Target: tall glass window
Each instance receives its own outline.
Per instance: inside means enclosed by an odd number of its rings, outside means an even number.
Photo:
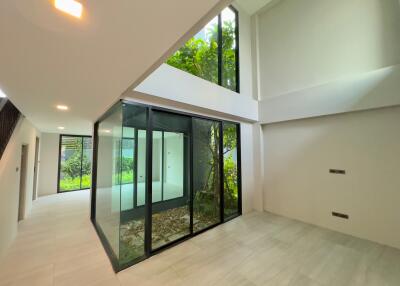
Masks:
[[[214,83],[218,84],[233,91],[239,92],[239,68],[238,22],[238,11],[231,6],[226,8],[216,17],[212,20],[199,32],[174,54],[166,62],[172,66]]]
[[[107,245],[112,253],[112,260],[120,260],[120,238],[119,240],[121,217],[120,219],[121,205],[121,157],[122,119],[122,108],[119,106],[112,110],[113,112],[98,124],[97,132],[98,136],[97,151],[97,162],[96,171],[97,175],[96,200],[95,204],[96,208],[96,224],[100,233],[106,238]]]
[[[221,16],[222,34],[222,80],[222,86],[231,90],[235,92],[238,88],[238,76],[237,72],[238,64],[238,50],[236,34],[237,24],[237,12],[231,8],[227,8],[222,11]]]
[[[238,157],[238,125],[231,123],[227,123],[223,122],[223,175],[224,197],[224,218],[228,219],[231,217],[237,216],[239,213],[239,190]]]
[[[194,195],[193,204],[193,230],[197,232],[207,228],[220,222],[220,182],[221,178],[220,169],[220,127],[219,122],[194,118],[193,121],[193,159],[195,163],[193,166],[193,191]]]
[[[91,186],[91,168],[92,164],[91,160],[92,156],[92,141],[91,137],[78,136],[60,135],[59,171],[58,191],[63,192],[74,191],[84,189],[89,189]]]
[[[168,113],[160,111],[153,111],[153,146],[152,161],[153,165],[152,170],[152,237],[151,245],[152,251],[175,241],[190,234],[190,148],[190,130],[191,118],[186,116]]]

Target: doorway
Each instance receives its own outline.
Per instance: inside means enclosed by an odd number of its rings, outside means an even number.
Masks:
[[[20,221],[24,219],[25,213],[25,208],[26,190],[26,186],[27,166],[28,146],[29,145],[22,145],[21,151],[20,172],[20,178],[19,199],[18,220],[19,221]]]
[[[40,141],[39,137],[36,137],[35,146],[34,171],[33,188],[32,201],[36,200],[37,196],[37,184],[38,176],[39,152]]]

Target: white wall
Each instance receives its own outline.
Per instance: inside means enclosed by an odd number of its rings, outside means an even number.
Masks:
[[[59,134],[53,133],[42,133],[41,139],[40,152],[40,165],[38,195],[41,196],[49,195],[58,193],[57,192],[58,162],[59,150]]]
[[[166,64],[163,64],[134,90],[135,91],[165,99],[175,101],[193,106],[202,108],[208,111],[216,111],[226,115],[232,115],[242,119],[255,121],[258,120],[258,108],[257,101],[253,100],[250,94],[238,94],[232,91],[173,67]],[[136,93],[133,91],[130,93],[126,93],[125,97],[131,97]]]
[[[313,87],[274,97],[270,97],[261,101],[259,105],[259,117],[261,123],[269,123],[333,114],[400,105],[400,96],[397,94],[400,89],[400,65],[389,67],[349,77]]]
[[[287,0],[283,0],[259,16],[259,28],[261,81],[262,97],[278,95],[327,82],[346,76],[365,72],[400,63],[400,12],[398,0]]]
[[[268,123],[345,112],[391,106],[400,104],[400,100],[396,93],[399,87],[400,72],[397,66],[400,62],[400,9],[398,0],[285,0],[281,0],[274,6],[256,16],[255,24],[257,48],[254,63],[259,69],[260,104],[259,109],[261,123]]]
[[[255,147],[255,140],[254,142],[255,134],[255,128],[253,124],[245,123],[241,123],[241,155],[242,187],[242,203],[243,213],[248,213],[254,210],[262,211],[262,209],[257,203],[262,193],[260,188],[260,178],[262,177],[257,177],[258,166],[255,162],[258,155],[258,151]]]
[[[34,170],[35,149],[36,137],[40,137],[40,133],[36,129],[26,118],[20,120],[7,146],[0,163],[0,258],[11,243],[16,235],[18,227],[19,188],[20,184],[20,178],[19,174],[21,159],[21,151],[22,145],[28,145],[26,182],[25,197],[25,217],[29,216],[32,205]]]
[[[399,230],[400,220],[399,204],[400,200],[400,150],[399,146],[400,138],[399,126],[400,118],[400,106],[383,109],[292,121],[267,125],[263,126],[265,176],[264,187],[264,208],[268,211],[378,242],[400,248],[400,234]],[[343,220],[331,216],[332,210],[349,214],[350,220]],[[332,175],[327,171],[331,168],[346,170],[347,175]]]

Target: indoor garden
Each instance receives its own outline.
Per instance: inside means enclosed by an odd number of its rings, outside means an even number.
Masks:
[[[233,218],[241,214],[240,161],[240,124],[188,114],[182,114],[159,108],[123,101],[114,106],[95,126],[92,210],[92,220],[117,272],[148,257],[172,245]]]

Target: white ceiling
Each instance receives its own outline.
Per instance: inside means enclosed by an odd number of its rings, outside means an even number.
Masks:
[[[62,132],[73,134],[90,134],[92,123],[116,101],[126,89],[130,89],[136,85],[162,62],[166,55],[172,52],[171,48],[176,47],[187,39],[193,31],[188,32],[196,25],[203,24],[231,1],[224,0],[171,0],[167,1],[145,0],[98,0],[94,1],[84,0],[79,1],[84,5],[84,15],[80,21],[57,10],[52,6],[51,1],[27,0],[0,0],[0,87],[20,110],[43,132],[58,132],[57,127],[63,125],[66,129]],[[64,104],[70,107],[69,112],[61,112],[55,109],[56,104]]]
[[[248,14],[252,15],[257,12],[268,4],[274,0],[236,0],[236,1]]]

